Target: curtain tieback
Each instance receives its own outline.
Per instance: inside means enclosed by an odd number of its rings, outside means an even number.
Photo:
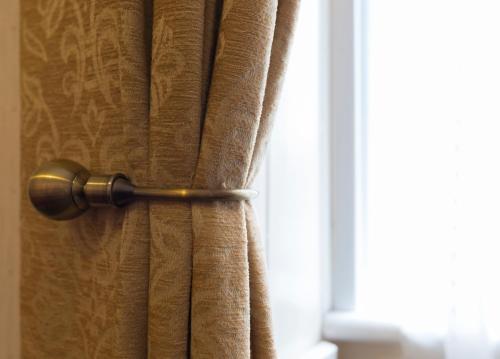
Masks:
[[[172,189],[166,189],[135,186],[127,176],[119,173],[112,175],[92,175],[85,167],[71,160],[61,159],[48,162],[39,167],[29,179],[29,196],[33,205],[39,212],[52,219],[63,220],[75,218],[83,213],[89,208],[95,206],[104,206],[108,205],[120,207],[136,200],[180,200],[191,201],[195,200],[206,201],[218,200],[231,201],[249,200],[256,197],[258,193],[250,189],[190,189],[186,188]]]

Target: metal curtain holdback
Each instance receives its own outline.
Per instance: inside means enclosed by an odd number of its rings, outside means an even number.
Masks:
[[[195,189],[183,188],[171,189],[135,186],[127,176],[119,173],[111,175],[94,175],[81,165],[73,161],[65,159],[58,159],[46,163],[39,167],[29,179],[29,197],[34,207],[42,214],[52,219],[59,220],[66,220],[74,218],[82,214],[91,207],[102,206],[113,206],[120,207],[137,200],[161,200],[210,201],[214,200],[233,201],[249,200],[256,197],[258,193],[250,189]]]

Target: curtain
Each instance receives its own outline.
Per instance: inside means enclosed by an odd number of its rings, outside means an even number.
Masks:
[[[129,0],[78,1],[74,0],[21,0],[22,188],[37,165],[54,158],[70,158],[99,173],[125,172],[137,183],[160,187],[239,188],[250,187],[267,143],[297,8],[298,0],[227,0],[223,1]],[[263,358],[275,356],[265,278],[265,267],[251,204],[240,202],[180,203],[135,203],[125,208],[104,208],[93,210],[77,219],[61,223],[49,220],[34,212],[25,194],[22,199],[22,256],[21,301],[22,355],[27,358],[93,358],[110,357],[139,358],[144,357]]]

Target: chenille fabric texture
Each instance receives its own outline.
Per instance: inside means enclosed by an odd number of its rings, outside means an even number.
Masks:
[[[246,188],[251,186],[267,143],[299,0],[148,0],[21,0],[22,162],[22,187],[37,166],[53,158],[68,158],[79,162],[98,173],[126,172],[136,183],[162,187],[222,188]],[[275,358],[265,275],[265,265],[250,202],[137,202],[125,208],[96,208],[81,217],[67,222],[51,221],[34,212],[25,194],[22,200],[22,269],[21,300],[22,356],[30,358]]]

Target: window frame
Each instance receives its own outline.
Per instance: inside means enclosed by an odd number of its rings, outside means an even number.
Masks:
[[[328,15],[330,19],[330,74],[329,78],[330,88],[330,106],[329,110],[331,121],[330,137],[331,171],[331,251],[331,292],[330,309],[334,311],[355,311],[357,290],[356,286],[357,264],[356,257],[362,251],[363,225],[364,218],[363,207],[365,188],[364,175],[366,159],[366,123],[365,118],[366,84],[366,22],[367,0],[333,0]]]
[[[328,49],[327,66],[321,69],[328,69],[327,85],[328,103],[325,107],[328,119],[327,144],[328,162],[329,170],[326,178],[329,188],[328,230],[323,229],[329,240],[330,245],[324,271],[329,274],[327,308],[323,317],[322,335],[325,341],[340,342],[400,344],[403,339],[401,328],[393,323],[367,317],[356,311],[356,302],[358,294],[357,276],[359,272],[357,258],[363,255],[363,243],[365,223],[366,183],[365,178],[367,151],[366,100],[367,58],[367,22],[368,0],[332,0],[325,12],[323,23],[328,24],[326,49]]]

